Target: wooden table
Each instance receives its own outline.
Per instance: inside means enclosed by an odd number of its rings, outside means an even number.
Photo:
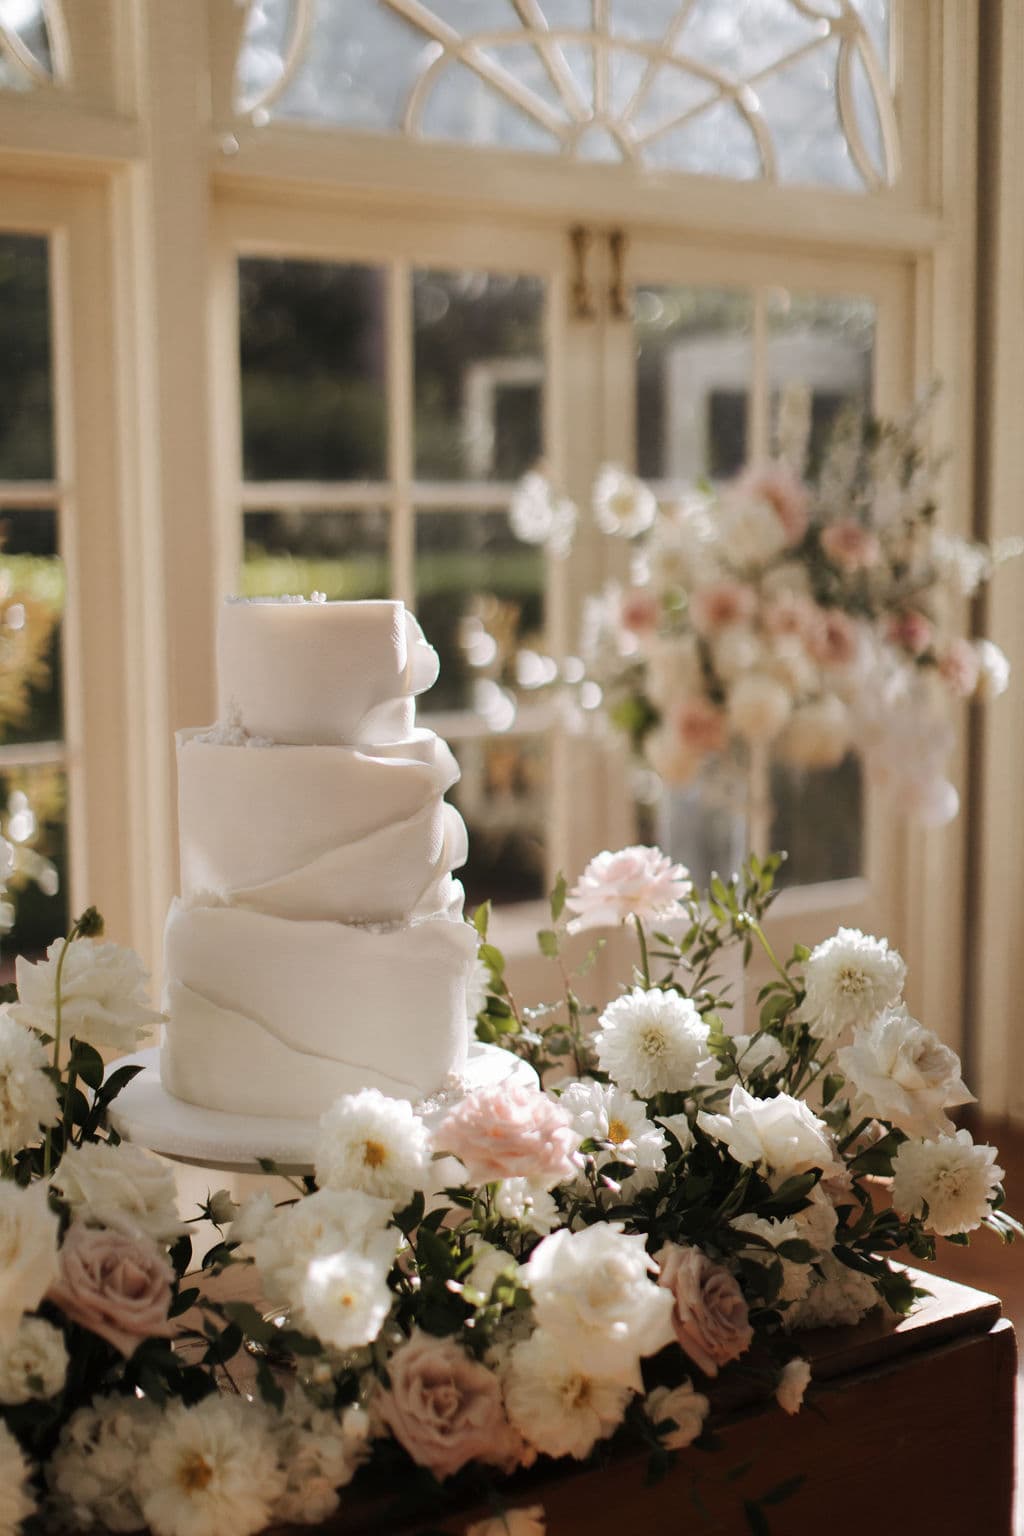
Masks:
[[[997,1298],[924,1273],[918,1278],[934,1295],[893,1329],[872,1320],[856,1329],[824,1330],[800,1336],[803,1352],[813,1361],[814,1382],[799,1418],[789,1418],[773,1405],[736,1410],[715,1426],[722,1444],[714,1454],[685,1450],[671,1473],[655,1486],[646,1486],[647,1455],[626,1454],[596,1466],[523,1474],[509,1483],[509,1505],[543,1505],[552,1536],[751,1536],[742,1501],[759,1497],[788,1478],[803,1475],[806,1481],[785,1502],[764,1511],[775,1536],[1013,1536],[1015,1339]],[[368,1504],[349,1497],[336,1518],[320,1529],[324,1536],[416,1536],[429,1531],[461,1536],[469,1522],[486,1517],[485,1509],[467,1510],[442,1519],[395,1524],[380,1503]],[[707,1517],[703,1518],[693,1501],[694,1473]],[[726,1474],[748,1463],[749,1469],[730,1484]],[[288,1528],[286,1536],[297,1536],[310,1528]]]

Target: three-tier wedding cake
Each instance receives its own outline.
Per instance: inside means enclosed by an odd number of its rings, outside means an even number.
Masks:
[[[178,734],[181,894],[167,917],[165,960],[168,1020],[160,1061],[163,1089],[179,1101],[233,1115],[314,1120],[340,1095],[368,1086],[415,1101],[429,1097],[464,1069],[469,1035],[465,991],[475,952],[475,935],[462,916],[463,889],[451,872],[466,860],[466,831],[459,813],[442,798],[459,777],[451,751],[433,732],[415,726],[415,698],[437,679],[438,657],[401,601],[335,602],[296,599],[228,601],[221,612],[218,637],[219,724]]]

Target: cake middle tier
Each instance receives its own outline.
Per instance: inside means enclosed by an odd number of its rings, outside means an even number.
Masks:
[[[435,1093],[464,1067],[469,1037],[466,1000],[467,981],[476,952],[475,931],[457,916],[442,914],[381,930],[317,922],[296,922],[226,907],[188,907],[177,900],[171,907],[166,930],[167,1020],[161,1058],[162,1081],[172,1095],[202,1107],[230,1113],[316,1118],[339,1096],[368,1086],[415,1101]]]
[[[222,745],[202,731],[178,733],[179,811],[182,893],[186,901],[213,899],[279,917],[337,922],[390,922],[448,907],[452,895],[450,873],[467,860],[467,832],[460,814],[441,798],[460,775],[449,747],[430,730],[420,729],[403,742],[361,750],[334,746]]]

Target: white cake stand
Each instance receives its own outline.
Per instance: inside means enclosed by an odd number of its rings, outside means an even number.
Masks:
[[[159,1070],[159,1048],[153,1048],[118,1060],[117,1066],[138,1065],[143,1069],[119,1095],[110,1108],[110,1121],[117,1133],[125,1139],[180,1162],[237,1173],[261,1173],[260,1159],[270,1159],[282,1174],[302,1175],[312,1172],[317,1117],[306,1119],[242,1115],[206,1109],[175,1098],[164,1089]],[[537,1075],[529,1064],[497,1046],[472,1041],[460,1082],[423,1106],[421,1112],[428,1126],[437,1124],[457,1101],[470,1092],[500,1085],[538,1087]]]

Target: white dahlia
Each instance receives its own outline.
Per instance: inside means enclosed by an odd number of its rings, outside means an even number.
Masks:
[[[813,950],[805,965],[805,998],[800,1013],[815,1037],[833,1044],[846,1032],[871,1021],[884,1009],[896,1004],[901,995],[906,975],[906,966],[899,952],[889,947],[887,940],[867,936],[857,929],[843,927]]]
[[[23,1521],[36,1512],[36,1503],[29,1489],[29,1466],[18,1442],[4,1423],[0,1422],[0,1536],[15,1536],[20,1531]]]
[[[45,1399],[54,1397],[64,1385],[68,1362],[68,1356],[62,1331],[41,1317],[26,1316],[22,1319],[17,1331],[11,1340],[0,1340],[0,1403],[10,1406],[25,1403],[34,1398]]]
[[[598,1440],[610,1436],[621,1422],[634,1389],[619,1378],[601,1377],[581,1361],[568,1359],[559,1339],[539,1328],[530,1339],[513,1348],[504,1377],[504,1402],[510,1422],[537,1451],[554,1458],[566,1456],[584,1460]]]
[[[660,1385],[648,1393],[645,1402],[645,1411],[650,1422],[654,1428],[671,1420],[674,1426],[661,1436],[662,1443],[667,1450],[683,1449],[699,1436],[710,1408],[709,1399],[695,1390],[688,1378],[675,1389]]]
[[[407,1204],[415,1192],[423,1187],[429,1170],[432,1147],[429,1130],[408,1101],[388,1097],[373,1087],[339,1098],[320,1119],[314,1152],[316,1174],[319,1186],[337,1190],[358,1190],[399,1207]]]
[[[213,1395],[190,1407],[175,1402],[164,1412],[150,1440],[148,1452],[137,1468],[142,1510],[154,1536],[249,1536],[269,1524],[275,1504],[284,1491],[285,1481],[268,1420],[262,1406],[240,1396],[229,1397]]]
[[[851,1044],[837,1051],[838,1066],[845,1076],[854,1116],[875,1118],[889,1122],[909,1136],[932,1137],[954,1129],[945,1110],[974,1101],[960,1076],[960,1058],[932,1032],[915,1021],[903,1005],[884,1012],[870,1024],[856,1030]]]
[[[25,1146],[39,1139],[40,1127],[55,1123],[58,1111],[55,1085],[44,1073],[49,1061],[47,1053],[35,1033],[14,1017],[8,1007],[0,1008],[0,1153],[11,1156]]]
[[[961,1130],[953,1135],[942,1136],[935,1140],[910,1140],[900,1145],[893,1162],[892,1196],[894,1207],[902,1217],[924,1216],[928,1229],[943,1237],[974,1231],[988,1213],[997,1188],[1004,1176],[1003,1171],[996,1163],[997,1149],[986,1145],[975,1145],[969,1131]]]
[[[46,1467],[47,1484],[52,1497],[75,1527],[86,1531],[96,1527],[116,1533],[141,1531],[147,1523],[138,1498],[138,1470],[145,1462],[151,1437],[161,1419],[161,1411],[148,1401],[131,1396],[97,1398],[88,1406],[77,1409],[61,1431],[59,1442]]]
[[[661,1092],[682,1092],[693,1087],[701,1062],[707,1058],[709,1030],[693,1002],[677,993],[637,987],[609,1004],[600,1017],[599,1028],[593,1038],[600,1065],[619,1087],[647,1098]]]

